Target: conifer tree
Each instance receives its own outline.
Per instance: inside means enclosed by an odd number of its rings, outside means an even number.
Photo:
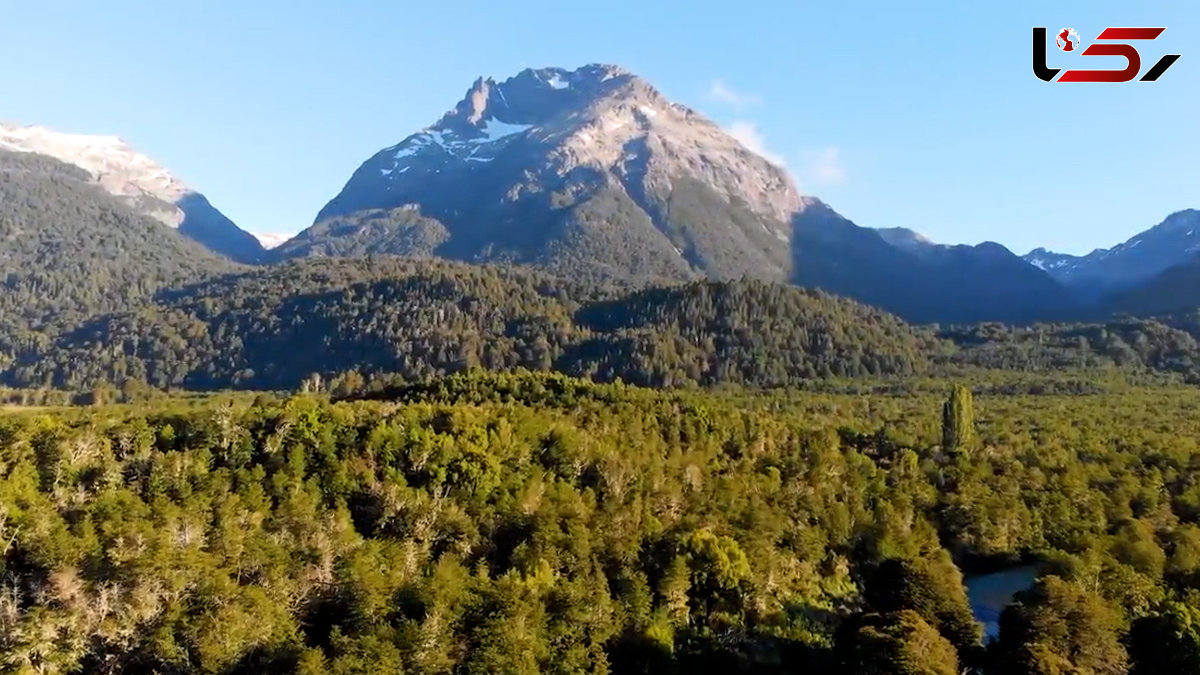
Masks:
[[[975,430],[972,397],[971,392],[968,388],[962,385],[955,385],[949,397],[943,407],[943,449],[949,453],[962,453],[969,450],[975,439]]]

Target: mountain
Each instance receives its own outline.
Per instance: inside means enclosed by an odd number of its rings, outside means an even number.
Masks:
[[[892,227],[890,228],[875,228],[875,230],[884,241],[893,246],[914,253],[920,253],[938,245],[923,235],[911,229],[900,227]]]
[[[1200,258],[1192,258],[1186,262],[1173,266],[1145,281],[1130,287],[1118,290],[1106,299],[1106,308],[1113,312],[1143,316],[1175,313],[1200,309]]]
[[[822,289],[887,309],[915,323],[973,323],[983,321],[1027,322],[1074,315],[1076,301],[1063,286],[998,243],[988,242],[974,246],[936,244],[906,228],[872,229],[858,226],[820,202],[793,217],[793,282]]]
[[[685,280],[702,276],[786,279],[788,272],[788,217],[805,206],[783,170],[750,151],[701,114],[666,99],[644,80],[616,66],[590,65],[571,71],[553,68],[529,69],[501,83],[489,78],[476,80],[461,102],[435,124],[372,156],[356,171],[340,194],[320,212],[313,227],[278,249],[278,256],[383,254],[430,255],[476,262],[503,261],[531,263],[579,276]]]
[[[312,227],[272,251],[271,258],[387,254],[534,265],[571,278],[650,282],[742,278],[792,282],[872,302],[915,321],[1023,320],[1037,317],[1055,301],[1071,302],[1049,277],[1012,256],[1011,264],[995,265],[996,251],[982,251],[983,266],[963,251],[931,261],[839,216],[818,198],[799,194],[783,168],[752,152],[707,117],[667,99],[642,78],[613,65],[590,65],[571,71],[556,68],[528,69],[500,83],[490,78],[477,80],[459,103],[434,124],[369,157],[318,215]],[[974,279],[981,268],[1015,275],[1015,279]]]
[[[201,194],[193,190],[161,166],[116,137],[64,134],[41,127],[0,124],[0,149],[48,156],[83,169],[96,184],[131,207],[213,250],[238,262],[248,263],[260,261],[264,250],[256,238],[238,227],[218,210]]]
[[[1173,213],[1161,223],[1110,249],[1097,249],[1084,256],[1075,256],[1051,252],[1043,248],[1036,249],[1023,256],[1026,261],[1046,271],[1055,278],[1089,299],[1098,300],[1107,294],[1135,286],[1147,281],[1171,268],[1194,259],[1200,251],[1200,211],[1190,209]]]
[[[0,281],[0,364],[15,352],[35,346],[57,329],[71,326],[97,312],[125,311],[147,302],[153,294],[164,287],[194,281],[211,274],[234,271],[235,264],[203,247],[98,186],[91,173],[44,155],[0,150]]]

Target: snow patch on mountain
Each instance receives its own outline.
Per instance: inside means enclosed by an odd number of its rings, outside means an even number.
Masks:
[[[1045,258],[1033,256],[1026,260],[1034,266],[1045,271],[1049,271],[1057,269],[1069,264],[1070,260]]]
[[[292,238],[295,235],[275,233],[252,233],[255,238],[260,242],[265,249],[272,249],[277,247]]]
[[[504,122],[494,117],[489,117],[470,127],[465,131],[453,128],[436,126],[427,128],[384,151],[391,154],[393,161],[392,166],[379,169],[384,177],[397,177],[409,170],[411,166],[402,166],[403,160],[426,154],[431,148],[437,148],[437,152],[471,162],[491,162],[494,158],[487,155],[492,153],[492,144],[501,144],[511,138],[533,129],[535,125]]]
[[[120,138],[113,136],[82,135],[61,133],[39,126],[21,126],[0,124],[0,149],[45,155],[76,166],[90,173],[98,184],[111,194],[133,201],[148,197],[172,206],[193,192],[189,187],[147,156],[134,150]],[[151,209],[151,216],[172,227],[177,227],[183,222],[184,214],[179,208]]]
[[[513,135],[523,133],[534,127],[532,124],[509,124],[495,119],[491,119],[486,121],[480,130],[484,135],[484,139],[476,139],[468,140],[467,143],[471,143],[494,142]]]

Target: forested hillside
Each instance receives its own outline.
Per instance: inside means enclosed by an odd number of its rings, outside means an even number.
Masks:
[[[1119,368],[1131,370],[1148,370],[1182,375],[1189,382],[1200,382],[1200,315],[1194,311],[1152,318],[1118,317],[1102,323],[1037,324],[1029,326],[1011,326],[1000,324],[984,324],[940,330],[938,335],[953,342],[959,348],[948,358],[948,363],[988,369],[1036,372]]]
[[[1094,324],[973,325],[930,328],[909,326],[886,312],[816,291],[751,280],[645,287],[575,282],[530,269],[386,257],[297,261],[221,276],[131,299],[129,310],[86,316],[66,311],[41,331],[23,328],[5,350],[3,382],[10,386],[89,392],[102,388],[293,390],[300,386],[342,393],[477,368],[499,372],[521,368],[658,387],[736,385],[759,387],[794,386],[827,378],[890,377],[985,370],[1027,373],[1091,373],[1111,371],[1200,381],[1200,322],[1193,313],[1150,319],[1123,318]]]
[[[908,374],[924,369],[923,343],[930,338],[882,312],[820,293],[757,282],[706,283],[637,292],[574,284],[527,270],[384,258],[369,260],[322,260],[293,263],[220,279],[162,294],[151,307],[99,318],[65,334],[48,347],[21,352],[9,372],[10,381],[23,385],[79,389],[134,380],[157,387],[291,389],[313,373],[328,378],[352,372],[356,381],[374,373],[419,378],[477,366],[498,371],[520,367],[655,385],[737,383],[773,386],[821,376]]]
[[[839,673],[1004,675],[1190,673],[1200,669],[1200,638],[1195,631],[1200,565],[1199,399],[1192,390],[1162,388],[1099,396],[975,397],[962,388],[942,406],[944,394],[727,398],[721,394],[664,393],[548,375],[459,376],[390,401],[329,403],[310,396],[178,406],[96,408],[9,414],[0,422],[0,662],[11,672],[308,673]],[[1036,565],[1039,578],[999,619],[998,639],[986,646],[964,589],[964,577],[1020,563]]]
[[[144,303],[158,290],[212,273],[233,271],[234,265],[92,184],[87,172],[45,156],[0,150],[0,293],[0,355],[42,344],[59,328],[71,326],[96,313],[124,311]]]

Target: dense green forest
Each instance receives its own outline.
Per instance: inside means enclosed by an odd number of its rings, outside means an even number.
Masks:
[[[1184,387],[1121,388],[1095,395],[1003,395],[943,386],[905,394],[657,391],[546,374],[473,372],[401,386],[368,400],[242,395],[130,405],[12,411],[0,419],[0,661],[12,672],[593,673],[996,673],[1004,675],[1188,673],[1200,671],[1200,394]],[[1039,578],[1000,616],[998,638],[985,644],[969,605],[963,578],[1019,564],[1036,564]]]
[[[63,334],[49,344],[13,354],[7,379],[16,385],[83,389],[131,380],[157,387],[291,389],[314,373],[328,378],[348,372],[370,375],[386,373],[414,379],[479,366],[495,370],[523,367],[657,386],[734,382],[768,386],[818,377],[915,373],[925,367],[924,344],[932,338],[881,311],[821,293],[757,281],[713,282],[639,291],[575,284],[527,270],[388,258],[291,263],[160,293],[156,304],[120,314],[105,315]]]
[[[71,327],[96,314],[117,311],[146,302],[159,290],[195,279],[200,274],[231,272],[238,266],[136,210],[91,182],[91,177],[83,170],[44,156],[0,150],[0,300],[0,354],[43,344],[60,329]],[[170,204],[146,204],[146,209],[175,209]]]
[[[911,327],[886,312],[817,291],[752,280],[705,282],[648,288],[570,281],[521,267],[476,266],[438,261],[380,257],[376,258],[297,261],[238,273],[216,274],[185,286],[164,286],[114,313],[98,303],[92,315],[65,312],[54,326],[25,322],[0,347],[0,383],[27,389],[55,389],[84,392],[116,388],[126,391],[244,389],[291,390],[303,384],[340,392],[458,372],[478,367],[500,372],[521,368],[657,387],[744,385],[759,387],[802,386],[814,381],[867,376],[959,375],[987,371],[1094,374],[1116,369],[1131,377],[1200,380],[1200,324],[1195,313],[1154,319],[1117,318],[1101,323]]]

